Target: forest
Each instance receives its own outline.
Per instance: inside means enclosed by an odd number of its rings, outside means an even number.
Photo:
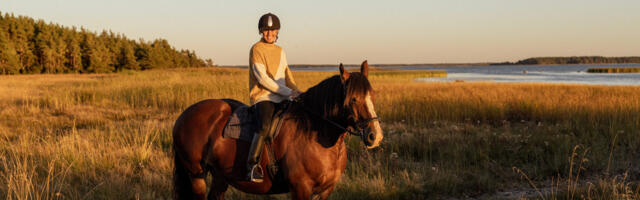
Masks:
[[[23,16],[0,12],[0,74],[42,74],[65,73],[106,73],[127,70],[142,70],[158,68],[180,68],[213,66],[213,60],[199,58],[193,50],[178,50],[171,46],[166,39],[157,39],[150,41],[129,39],[125,35],[105,30],[98,34],[84,28],[68,27]]]

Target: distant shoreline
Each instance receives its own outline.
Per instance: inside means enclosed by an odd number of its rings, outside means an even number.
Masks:
[[[484,66],[490,67],[493,66],[503,66],[507,65],[514,66],[537,66],[560,65],[587,65],[591,64],[596,65],[613,65],[636,64],[640,64],[640,63],[605,63],[571,64],[510,64],[488,63],[464,63],[460,64],[452,63],[447,64],[370,64],[370,66],[375,67],[412,67],[416,66],[423,67],[461,67]],[[301,65],[297,64],[293,64],[288,67],[295,69],[314,69],[331,68],[335,68],[339,66],[339,64],[330,65],[326,64],[307,64]],[[215,67],[226,68],[241,68],[245,69],[249,66],[245,65],[223,65]],[[348,68],[355,68],[360,67],[360,65],[354,64],[346,64],[345,67]]]
[[[583,65],[590,64],[605,65],[628,64],[640,64],[640,57],[635,56],[623,57],[584,56],[573,56],[571,57],[536,57],[520,60],[516,62],[489,62],[467,63],[424,63],[402,64],[370,64],[371,66],[378,67],[410,67],[414,66],[437,67],[456,67],[479,66],[488,66],[511,65],[515,66],[530,65]],[[336,67],[340,64],[336,63],[337,64],[292,64],[288,67],[299,69],[314,68],[329,68]],[[218,67],[243,68],[247,68],[247,65],[223,65]],[[359,67],[361,64],[345,64],[344,67],[351,68]]]

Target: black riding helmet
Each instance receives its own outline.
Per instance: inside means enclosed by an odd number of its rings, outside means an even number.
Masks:
[[[280,28],[280,22],[279,18],[275,15],[271,13],[267,13],[267,14],[262,15],[259,21],[258,27],[260,32],[264,31],[265,30],[279,30]]]

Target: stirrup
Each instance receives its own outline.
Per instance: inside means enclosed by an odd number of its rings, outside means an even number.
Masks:
[[[263,178],[264,176],[262,172],[264,172],[263,171],[262,167],[258,164],[257,164],[253,166],[250,172],[250,181],[254,182],[259,183],[263,182]],[[254,173],[258,173],[259,177],[257,176],[254,177]],[[257,169],[259,169],[259,171],[254,171]]]

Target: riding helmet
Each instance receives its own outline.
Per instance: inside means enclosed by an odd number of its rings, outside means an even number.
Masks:
[[[262,16],[259,20],[259,22],[258,27],[260,32],[264,31],[265,30],[279,30],[280,28],[280,22],[279,18],[275,15],[271,13],[269,13],[262,15]]]

